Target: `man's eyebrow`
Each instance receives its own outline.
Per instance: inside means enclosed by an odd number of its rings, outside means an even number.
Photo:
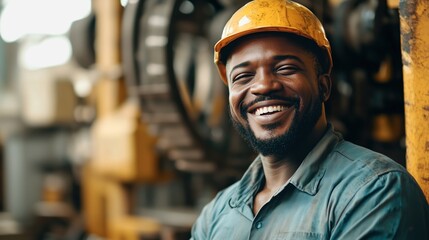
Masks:
[[[297,61],[301,63],[301,64],[305,64],[304,63],[301,59],[296,56],[292,55],[277,55],[273,57],[274,59],[279,61],[281,60],[292,59]]]
[[[240,63],[234,66],[231,70],[232,71],[236,69],[237,68],[248,66],[250,63],[249,61],[245,61],[245,62]]]
[[[244,61],[246,62],[243,62],[239,64],[236,65],[231,69],[230,74],[236,69],[241,67],[245,67],[251,64],[250,63],[249,61]],[[231,74],[230,77],[231,79]]]

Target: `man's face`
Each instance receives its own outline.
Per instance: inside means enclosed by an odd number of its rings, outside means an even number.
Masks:
[[[315,57],[298,45],[282,35],[275,35],[260,34],[244,39],[233,49],[226,65],[226,71],[228,80],[230,109],[232,121],[242,136],[259,152],[265,156],[280,156],[295,148],[306,141],[315,129],[316,123],[321,119],[323,98],[319,89],[319,78],[315,65]]]

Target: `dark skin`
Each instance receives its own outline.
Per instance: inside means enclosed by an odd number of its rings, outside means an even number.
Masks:
[[[315,57],[296,43],[289,41],[287,37],[266,33],[245,37],[231,52],[226,64],[225,70],[228,80],[230,109],[233,120],[240,125],[249,128],[256,138],[262,140],[268,140],[286,134],[294,123],[298,125],[305,113],[319,109],[321,113],[307,131],[306,135],[296,139],[294,146],[287,153],[262,155],[262,162],[265,175],[265,184],[257,194],[254,199],[253,211],[255,216],[272,195],[290,179],[308,153],[322,137],[327,128],[327,121],[325,113],[324,103],[329,98],[331,86],[331,80],[328,74],[319,74],[315,66]],[[252,102],[260,96],[280,96],[277,98],[255,102]],[[321,105],[315,104],[321,100]]]

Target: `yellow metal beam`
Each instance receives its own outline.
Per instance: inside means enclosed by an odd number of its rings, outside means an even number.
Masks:
[[[429,53],[428,49],[429,43],[429,1],[409,0],[401,0],[399,5],[401,30],[402,58],[403,62],[404,90],[406,135],[407,157],[407,170],[414,176],[426,195],[426,197],[429,201]]]
[[[122,12],[123,10],[119,0],[95,0],[93,1],[96,18],[96,66],[99,76],[96,87],[97,109],[97,117],[102,117],[115,111],[125,98],[125,88],[121,70],[121,51],[120,46],[121,28]]]

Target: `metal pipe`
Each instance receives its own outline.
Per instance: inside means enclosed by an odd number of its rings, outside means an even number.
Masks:
[[[427,49],[429,45],[429,1],[409,0],[401,0],[399,5],[400,19],[404,86],[405,119],[406,133],[406,159],[407,170],[412,174],[419,184],[428,200],[429,200],[429,53]]]
[[[98,75],[96,90],[97,117],[103,117],[110,114],[115,111],[125,98],[125,87],[122,77],[120,43],[122,12],[122,8],[119,0],[93,0],[94,7],[96,18],[96,67]]]

